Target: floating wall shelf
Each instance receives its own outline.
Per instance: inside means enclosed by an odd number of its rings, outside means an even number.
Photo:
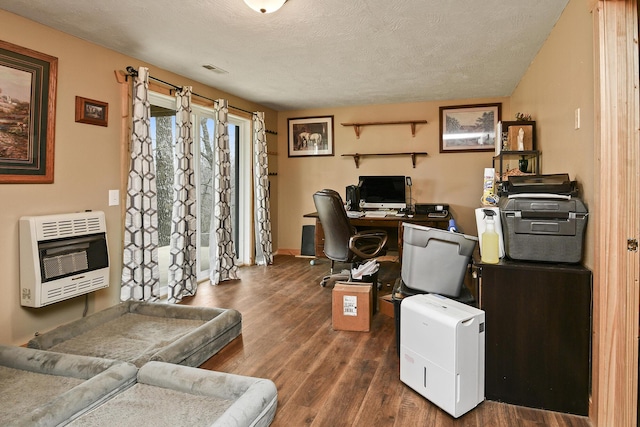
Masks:
[[[360,157],[386,156],[410,156],[412,163],[414,169],[416,165],[416,157],[419,155],[423,155],[425,156],[429,154],[426,152],[404,152],[402,153],[362,153],[346,154],[342,154],[342,156],[349,157],[353,157],[356,167],[359,168]]]
[[[366,126],[384,125],[388,125],[409,124],[411,127],[412,136],[415,137],[415,130],[416,124],[425,124],[428,122],[425,120],[411,120],[407,121],[397,121],[375,122],[351,123],[341,123],[342,126],[353,126],[357,137],[359,139],[361,127]]]

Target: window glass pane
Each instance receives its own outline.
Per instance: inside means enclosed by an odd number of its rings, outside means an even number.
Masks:
[[[213,176],[214,152],[215,122],[213,118],[202,116],[197,116],[198,130],[196,133],[199,137],[199,163],[198,196],[200,237],[199,259],[200,263],[199,274],[199,278],[203,278],[207,276],[210,265],[209,260],[209,251],[210,229],[213,212]]]
[[[161,293],[166,293],[166,287],[168,282],[169,250],[171,227],[174,169],[175,123],[175,110],[154,105],[151,107],[150,132],[156,168],[156,176],[158,216],[159,260],[159,269]]]
[[[240,241],[239,226],[239,175],[238,177],[239,169],[238,164],[240,156],[239,155],[239,145],[238,141],[239,137],[239,127],[230,123],[228,126],[229,139],[230,157],[231,169],[230,174],[231,196],[231,215],[233,231],[234,247],[236,259],[239,253],[238,249]]]

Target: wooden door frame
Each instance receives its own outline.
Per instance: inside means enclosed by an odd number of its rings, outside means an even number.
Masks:
[[[639,219],[638,202],[640,198],[639,122],[638,19],[637,0],[592,0],[589,4],[593,13],[594,39],[595,127],[595,208],[592,215],[595,219],[593,337],[593,369],[591,418],[596,426],[635,426],[637,421],[638,375],[638,337],[639,307],[638,278],[639,252],[627,250],[627,239],[638,239]]]

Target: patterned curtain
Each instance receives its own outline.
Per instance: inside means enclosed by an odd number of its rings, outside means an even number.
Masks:
[[[173,188],[173,203],[170,245],[170,262],[168,276],[168,303],[174,303],[180,302],[184,296],[190,296],[195,295],[197,288],[196,253],[196,200],[193,146],[193,129],[191,103],[191,87],[183,87],[176,95],[177,104],[176,115],[177,141],[175,147],[175,172]]]
[[[256,112],[253,116],[253,122],[254,136],[253,140],[254,148],[254,156],[255,204],[256,255],[256,263],[259,265],[268,265],[273,263],[272,242],[269,196],[268,165],[267,143],[266,139],[264,119],[264,112]]]
[[[140,67],[133,83],[133,118],[130,156],[131,160],[128,182],[124,231],[123,265],[120,300],[155,301],[159,299],[158,240],[158,224],[155,167],[150,134],[150,105],[148,99],[148,68]]]
[[[215,111],[215,119],[216,117],[214,146],[215,154],[213,188],[214,198],[214,209],[212,219],[210,238],[210,278],[213,284],[217,284],[224,280],[237,279],[237,267],[235,263],[235,257],[234,245],[232,237],[230,172],[231,168],[228,129],[228,100],[218,99]]]

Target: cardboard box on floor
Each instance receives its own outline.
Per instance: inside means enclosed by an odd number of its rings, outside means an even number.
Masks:
[[[336,282],[332,292],[332,325],[334,330],[357,331],[370,331],[373,308],[372,284],[347,282]]]
[[[394,318],[394,303],[391,294],[386,294],[379,297],[379,312],[389,317]]]

